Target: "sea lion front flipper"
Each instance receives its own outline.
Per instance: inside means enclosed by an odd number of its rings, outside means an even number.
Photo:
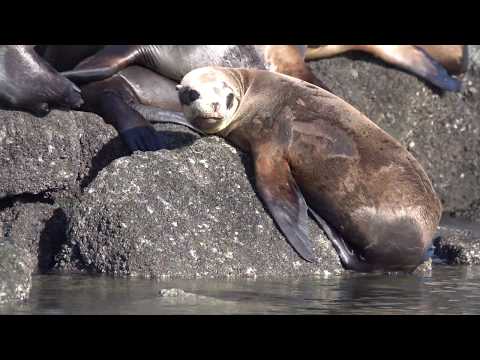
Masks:
[[[102,80],[110,77],[130,64],[134,63],[139,53],[136,45],[109,45],[93,55],[89,57],[76,66],[74,70],[62,72],[61,74],[76,83],[84,83]]]
[[[385,61],[408,71],[422,78],[443,90],[452,91],[461,91],[461,82],[457,79],[451,77],[443,66],[429,55],[426,51],[416,46],[410,45],[363,45],[363,50],[369,52]]]
[[[102,94],[102,116],[106,121],[114,126],[130,151],[155,151],[162,148],[162,142],[153,126],[127,103],[113,92],[107,92]]]
[[[101,91],[103,84],[93,83],[83,88],[86,95],[86,105],[83,110],[93,112],[103,118],[106,123],[113,125],[131,152],[138,151],[154,151],[162,148],[162,142],[153,126],[147,121],[118,95],[112,91]]]
[[[272,156],[272,151],[263,151],[266,149],[257,149],[254,154],[256,186],[261,198],[270,212],[276,223],[291,245],[300,256],[307,261],[311,262],[315,262],[315,256],[313,250],[313,245],[308,235],[307,226],[307,205],[291,173],[289,165],[285,158],[278,156]]]
[[[185,117],[182,112],[178,112],[170,110],[165,110],[155,106],[146,105],[135,103],[130,105],[133,109],[142,115],[147,121],[163,123],[171,123],[181,125],[186,127],[202,135],[206,135],[201,130],[193,126]]]

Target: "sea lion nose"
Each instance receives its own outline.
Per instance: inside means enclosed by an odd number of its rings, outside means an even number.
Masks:
[[[189,105],[200,97],[200,95],[197,91],[187,87],[183,87],[180,91],[179,95],[180,101],[183,105]]]

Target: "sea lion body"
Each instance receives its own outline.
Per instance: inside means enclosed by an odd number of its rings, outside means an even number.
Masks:
[[[291,77],[259,70],[212,68],[201,68],[193,71],[185,76],[179,88],[179,94],[187,120],[206,133],[220,135],[251,154],[254,160],[257,190],[284,234],[303,258],[312,260],[305,223],[307,207],[323,222],[345,267],[360,271],[399,270],[411,271],[421,263],[430,246],[441,216],[441,204],[426,173],[412,155],[397,141],[381,129],[360,112],[338,97],[320,88]],[[352,250],[357,258],[349,255]],[[226,104],[221,103],[226,96]],[[342,241],[347,245],[342,249]]]
[[[105,79],[128,66],[136,64],[146,67],[153,71],[170,79],[179,81],[189,72],[197,67],[214,66],[242,68],[268,69],[296,77],[300,76],[303,80],[315,83],[320,86],[324,86],[312,73],[304,61],[306,46],[284,45],[108,45],[92,56],[78,64],[73,71],[64,72],[65,76],[76,82],[88,82]]]
[[[57,72],[36,53],[33,45],[0,45],[0,107],[7,109],[27,111],[38,117],[44,116],[49,113],[51,108],[67,109],[78,108],[83,102],[80,94],[80,90],[77,86]]]

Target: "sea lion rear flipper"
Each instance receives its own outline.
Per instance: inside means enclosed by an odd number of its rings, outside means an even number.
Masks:
[[[442,65],[434,59],[425,51],[417,46],[409,45],[365,45],[363,50],[367,51],[387,62],[404,69],[422,78],[443,90],[452,91],[461,91],[461,81],[450,76]]]
[[[316,77],[304,60],[305,56],[303,47],[292,45],[267,45],[265,52],[265,60],[269,67],[276,72],[301,79],[320,87],[327,91],[332,92],[321,80]]]
[[[464,73],[468,70],[469,60],[468,45],[415,45],[425,51],[433,58],[438,62],[444,66],[450,74],[460,74]]]
[[[331,242],[339,257],[341,262],[345,269],[360,272],[369,272],[373,271],[372,266],[359,258],[354,252],[349,249],[343,238],[339,235],[337,231],[333,228],[321,217],[316,213],[313,209],[309,208],[311,214],[318,224],[323,230]]]
[[[273,157],[270,151],[260,151],[255,153],[255,170],[256,186],[261,198],[270,212],[276,223],[291,245],[300,256],[307,261],[311,262],[315,262],[315,257],[311,240],[309,238],[307,230],[307,206],[303,197],[290,171],[288,162],[282,158],[277,159]]]
[[[62,72],[61,74],[71,80],[77,83],[84,83],[102,80],[108,78],[135,61],[138,54],[137,47],[133,45],[109,45],[90,57],[86,59],[76,66],[74,70]]]
[[[348,51],[356,49],[356,45],[325,45],[315,46],[309,45],[305,53],[305,61],[311,61],[335,56]]]

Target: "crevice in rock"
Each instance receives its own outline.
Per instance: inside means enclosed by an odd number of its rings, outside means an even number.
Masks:
[[[82,164],[80,168],[89,167],[87,174],[82,178],[83,174],[81,170],[76,178],[82,192],[95,178],[101,170],[109,165],[110,163],[119,158],[130,154],[120,137],[116,137],[103,146],[99,152],[92,158],[90,166]],[[87,152],[88,145],[81,141],[80,144],[82,148],[82,152]],[[83,154],[82,158],[89,158],[88,154]],[[119,151],[120,148],[124,151]]]
[[[62,245],[67,242],[67,224],[68,220],[65,211],[59,207],[54,212],[51,218],[45,222],[45,226],[40,236],[38,255],[38,269],[40,273],[48,272],[54,265],[56,255],[60,252]]]
[[[54,204],[54,200],[51,197],[51,193],[56,191],[47,190],[37,194],[29,193],[24,193],[16,195],[10,196],[0,199],[0,212],[8,208],[13,207],[15,203],[44,203],[52,205]]]

